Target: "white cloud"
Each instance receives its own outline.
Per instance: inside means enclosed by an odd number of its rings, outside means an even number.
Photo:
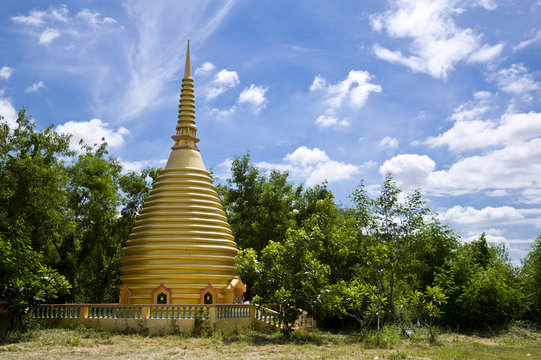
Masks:
[[[455,195],[495,189],[541,189],[541,181],[538,174],[541,174],[541,138],[536,138],[531,140],[512,143],[502,148],[490,151],[484,154],[461,158],[445,170],[436,170],[435,162],[426,155],[408,154],[400,154],[386,161],[380,168],[380,174],[390,170],[395,176],[396,182],[407,188],[422,187],[427,193],[442,194],[451,194]]]
[[[221,109],[213,108],[210,110],[210,114],[214,115],[219,118],[225,118],[236,112],[242,105],[246,105],[252,111],[257,114],[267,105],[268,101],[265,96],[268,89],[253,84],[249,87],[244,89],[240,94],[235,104],[228,108],[220,110]],[[220,81],[225,84],[238,84],[238,77],[235,71],[233,76],[227,73],[223,75]]]
[[[38,38],[40,44],[46,45],[60,37],[66,39],[64,49],[68,48],[72,49],[77,48],[86,49],[88,46],[93,44],[96,37],[108,31],[98,31],[98,25],[105,25],[117,23],[112,17],[100,17],[99,13],[86,9],[81,10],[75,17],[70,17],[70,12],[66,5],[61,5],[57,7],[50,6],[48,10],[31,10],[28,15],[15,16],[10,19],[16,24],[26,27],[24,33]],[[104,28],[104,26],[99,27]]]
[[[206,97],[208,99],[213,99],[227,90],[236,86],[240,83],[238,73],[235,71],[231,71],[223,69],[217,73],[213,82],[213,86],[208,91]]]
[[[194,74],[196,75],[200,75],[205,76],[211,73],[216,69],[215,65],[209,62],[205,62],[195,70]]]
[[[225,180],[231,178],[232,175],[231,168],[233,160],[229,158],[227,158],[222,162],[215,166],[217,167],[211,169],[212,171],[213,176],[217,177],[218,179]]]
[[[121,98],[113,101],[104,95],[100,98],[112,118],[132,119],[151,107],[159,106],[169,99],[165,92],[172,79],[178,78],[184,65],[186,46],[186,39],[189,35],[192,44],[203,44],[208,37],[214,32],[233,7],[234,2],[229,0],[218,5],[209,1],[200,1],[187,3],[175,1],[150,2],[142,0],[126,0],[125,5],[127,15],[135,25],[134,32],[130,38],[136,39],[134,44],[128,48],[127,58],[131,59],[122,65],[125,69],[129,77],[125,83],[125,88],[119,90],[116,83],[108,83],[109,91],[114,88],[116,92],[123,94]]]
[[[72,73],[81,76],[90,87],[89,91],[93,96],[92,108],[103,117],[120,121],[132,120],[143,112],[161,106],[177,95],[170,91],[172,80],[181,78],[185,55],[186,39],[190,38],[194,47],[202,44],[217,28],[228,14],[235,4],[234,0],[226,0],[217,4],[209,0],[186,3],[173,0],[150,2],[143,0],[125,0],[122,7],[124,24],[130,24],[129,29],[119,25],[112,26],[115,22],[110,13],[104,13],[98,16],[93,8],[73,14],[65,23],[59,19],[62,15],[61,7],[50,8],[43,11],[16,15],[32,16],[32,20],[13,17],[13,22],[19,30],[29,21],[37,25],[33,26],[25,25],[20,33],[38,38],[42,35],[42,44],[56,45],[48,55],[54,57],[55,71]],[[48,28],[58,31],[59,38],[53,39],[55,32],[43,32]],[[116,55],[111,57],[110,46],[115,46]],[[35,64],[42,67],[47,66],[38,60]],[[100,41],[106,36],[106,41]]]
[[[210,111],[210,114],[214,115],[218,118],[225,118],[229,116],[235,112],[238,106],[234,105],[229,108],[221,110],[216,108],[212,108]]]
[[[238,101],[239,104],[246,104],[252,107],[253,111],[257,113],[267,105],[268,101],[265,96],[268,89],[263,87],[257,86],[253,84],[248,88],[244,89],[239,96]]]
[[[311,91],[315,91],[320,90],[326,87],[326,81],[319,75],[317,75],[314,80],[309,89]]]
[[[541,139],[537,138],[526,142],[518,142],[482,155],[474,156],[461,159],[454,164],[446,171],[439,171],[432,173],[430,181],[435,185],[449,188],[462,189],[473,191],[492,188],[505,189],[528,188],[538,188],[541,184],[537,174],[541,174]]]
[[[16,124],[17,117],[17,113],[10,101],[9,99],[1,97],[3,94],[3,92],[0,92],[0,113],[4,118],[2,121],[6,122],[10,127],[11,129],[15,128]]]
[[[373,161],[374,160],[370,160],[362,164],[362,168],[368,169],[373,168],[375,168],[377,166],[377,162]]]
[[[521,197],[519,200],[520,203],[527,204],[541,204],[541,186],[540,186],[536,188],[527,188],[523,189],[521,193]],[[538,216],[541,225],[541,213],[539,213]]]
[[[379,44],[375,44],[373,47],[374,54],[378,57],[389,62],[400,64],[406,66],[410,68],[416,72],[427,72],[427,66],[421,58],[414,56],[406,57],[399,51],[392,51],[386,48],[381,47]],[[432,76],[439,77],[442,75],[438,73],[436,74],[431,74]]]
[[[435,170],[435,162],[426,155],[410,154],[400,154],[384,162],[380,167],[380,174],[384,175],[389,172],[391,172],[397,182],[408,188],[415,188],[422,187],[425,183],[428,176]]]
[[[72,134],[70,141],[70,147],[75,150],[79,149],[79,142],[81,139],[87,144],[92,146],[92,145],[101,143],[103,137],[110,147],[118,147],[124,144],[124,136],[130,133],[125,127],[120,127],[115,130],[109,127],[109,123],[103,122],[99,119],[96,118],[86,122],[79,122],[71,121],[62,125],[58,125],[55,130],[58,132],[68,134]]]
[[[510,196],[511,194],[512,193],[507,190],[501,189],[497,189],[495,190],[486,192],[487,195],[493,197],[497,197]]]
[[[541,40],[541,30],[539,30],[533,37],[527,40],[525,40],[521,42],[513,48],[513,51],[517,51],[522,49],[528,46],[533,43],[537,42]]]
[[[471,54],[468,59],[469,62],[474,62],[485,63],[490,61],[501,53],[503,49],[503,45],[502,43],[492,46],[486,44],[481,48]]]
[[[379,142],[379,146],[384,149],[394,149],[398,148],[399,144],[399,140],[398,139],[387,136],[386,136]]]
[[[36,9],[29,11],[28,15],[22,15],[11,17],[11,20],[15,23],[22,25],[37,27],[43,26],[48,22],[58,22],[65,23],[69,21],[69,11],[66,5],[60,5],[57,9],[52,6],[46,11],[42,10],[36,10]]]
[[[62,4],[59,8],[50,7],[48,15],[50,19],[55,20],[60,22],[64,22],[64,23],[69,21],[69,11],[66,5]]]
[[[489,106],[473,106],[470,104],[464,104],[459,106],[451,116],[451,119],[457,121],[462,121],[475,120],[481,117],[489,110]]]
[[[476,149],[480,149],[497,146],[502,146],[528,140],[541,136],[541,113],[530,112],[530,113],[515,114],[509,113],[502,116],[499,121],[482,120],[464,121],[457,121],[452,128],[436,137],[429,137],[424,143],[433,147],[442,146],[446,146],[452,151],[458,152]]]
[[[229,71],[225,69],[224,69],[217,73],[215,80],[214,79],[215,84],[222,85],[228,87],[233,87],[239,84],[239,77],[236,71]]]
[[[40,80],[39,82],[33,84],[29,87],[26,90],[27,93],[38,92],[44,85],[43,81]]]
[[[526,68],[521,64],[513,64],[510,68],[501,70],[491,77],[497,82],[497,84],[502,90],[508,93],[519,94],[539,89],[539,83],[533,79],[533,75],[528,73]]]
[[[14,69],[10,67],[6,66],[2,66],[0,69],[0,79],[9,80],[10,77]]]
[[[83,8],[79,13],[77,13],[76,17],[80,18],[86,21],[89,25],[93,26],[97,26],[101,24],[112,24],[116,23],[116,20],[110,17],[106,17],[100,18],[100,13],[98,12],[93,12],[87,8]]]
[[[330,160],[324,151],[317,148],[309,149],[305,146],[301,146],[292,153],[287,154],[284,160],[293,164],[296,165],[306,166],[328,161]]]
[[[311,149],[301,146],[293,152],[288,154],[284,158],[285,163],[277,164],[263,162],[255,164],[260,168],[269,170],[274,169],[282,171],[288,171],[292,177],[304,181],[307,186],[313,186],[321,183],[326,180],[330,183],[349,179],[354,175],[358,173],[360,169],[358,166],[332,160],[328,156],[324,151],[317,148]]]
[[[60,36],[60,32],[56,29],[54,28],[46,28],[41,34],[39,38],[39,43],[42,44],[47,44],[49,43]]]
[[[329,107],[324,114],[317,117],[315,121],[317,125],[325,127],[333,126],[342,127],[347,126],[351,123],[346,119],[339,120],[335,112],[342,110],[346,107],[355,110],[362,108],[366,102],[370,93],[374,92],[378,93],[382,91],[381,86],[370,82],[374,77],[368,71],[363,71],[351,70],[346,78],[342,81],[335,84],[327,84],[324,78],[319,75],[316,76],[309,89],[312,93],[320,94],[321,98],[318,102],[322,102]]]
[[[490,109],[489,105],[489,101],[492,95],[490,92],[481,91],[474,94],[474,101],[470,101],[457,107],[451,116],[451,119],[457,121],[461,121],[478,120]]]
[[[496,1],[494,0],[478,0],[477,3],[481,6],[488,10],[492,10],[496,9],[498,5]]]
[[[510,249],[510,243],[527,243],[530,241],[518,240],[509,240],[503,235],[506,231],[499,229],[494,229],[490,228],[485,230],[481,229],[468,232],[466,237],[461,239],[463,242],[468,243],[478,240],[480,236],[484,231],[485,237],[488,243],[496,245],[503,245]]]
[[[318,75],[310,87],[310,91],[324,91],[326,103],[333,108],[338,108],[345,104],[349,105],[352,108],[359,109],[364,105],[368,97],[371,92],[381,92],[382,90],[381,86],[370,82],[374,77],[368,71],[363,71],[351,70],[345,80],[335,84],[326,84],[325,80]]]
[[[166,164],[167,160],[168,159],[151,159],[153,160],[130,161],[126,161],[120,160],[122,167],[124,172],[138,172],[148,167],[162,167]]]
[[[215,74],[211,83],[203,84],[203,91],[207,100],[212,100],[223,93],[240,85],[240,79],[237,72],[223,69],[216,73],[216,69],[215,65],[209,62],[205,62],[195,70],[195,75],[207,76],[214,72]],[[265,108],[268,102],[266,95],[268,88],[251,84],[250,86],[243,89],[234,104],[228,108],[223,109],[213,108],[210,109],[210,114],[214,115],[219,118],[224,118],[229,116],[234,113],[245,105],[255,113],[257,113]]]
[[[469,206],[464,207],[457,205],[440,214],[441,220],[454,222],[458,224],[484,224],[488,222],[492,222],[505,223],[512,222],[525,218],[518,210],[513,207],[508,206],[494,207],[488,206],[479,210]]]
[[[66,5],[61,5],[56,8],[52,6],[47,10],[31,10],[28,15],[13,16],[11,19],[14,23],[27,26],[38,27],[38,28],[52,23],[68,24],[71,20],[69,10]],[[92,26],[96,26],[100,24],[112,24],[116,23],[116,20],[110,17],[100,17],[100,12],[94,12],[84,7],[75,17],[85,21]]]
[[[24,25],[34,26],[38,26],[42,25],[47,14],[47,12],[43,11],[35,10],[31,10],[27,16],[23,15],[11,17],[11,20],[16,23]]]
[[[320,115],[316,120],[316,124],[317,124],[323,127],[335,126],[339,126],[344,127],[351,125],[347,119],[339,120],[338,118],[331,114],[327,114],[325,115]]]
[[[449,0],[393,0],[391,4],[391,8],[383,14],[376,14],[371,17],[371,25],[373,29],[379,32],[385,29],[392,38],[410,38],[412,42],[409,48],[410,55],[403,55],[401,51],[393,51],[374,43],[373,50],[376,56],[384,60],[406,66],[416,72],[421,72],[440,79],[446,79],[449,73],[459,61],[488,62],[501,53],[503,45],[488,46],[481,43],[482,34],[477,34],[471,29],[464,29],[457,26],[454,20],[455,15],[461,13],[464,9],[460,8],[457,1]],[[481,1],[480,5],[490,10],[493,5],[493,1]]]

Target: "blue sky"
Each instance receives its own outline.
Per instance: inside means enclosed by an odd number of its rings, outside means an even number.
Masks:
[[[288,170],[293,181],[311,186],[326,180],[340,203],[349,204],[347,196],[362,181],[376,193],[385,172],[390,170],[405,191],[419,188],[441,219],[457,230],[466,242],[486,232],[488,240],[506,244],[514,261],[524,257],[541,227],[541,29],[541,0],[500,0],[276,1],[71,1],[61,2],[6,0],[0,2],[0,113],[12,124],[17,110],[26,105],[40,128],[53,123],[57,130],[74,134],[74,144],[81,138],[92,145],[105,136],[112,154],[122,161],[126,169],[139,170],[146,166],[163,166],[169,154],[176,120],[187,38],[191,39],[192,68],[195,81],[199,145],[206,167],[225,178],[232,158],[250,151],[253,159],[262,169]]]

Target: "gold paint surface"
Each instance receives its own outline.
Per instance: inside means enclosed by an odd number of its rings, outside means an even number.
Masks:
[[[200,302],[200,292],[210,284],[218,291],[220,303],[231,303],[232,294],[242,295],[242,284],[232,289],[231,284],[237,284],[234,259],[238,250],[225,214],[209,173],[206,169],[196,144],[200,140],[196,137],[194,93],[188,45],[185,74],[182,85],[176,134],[172,137],[175,142],[166,165],[155,182],[146,200],[142,211],[123,250],[122,283],[127,285],[130,292],[130,303],[135,304],[147,304],[151,302],[152,291],[162,285],[171,291],[172,304],[195,304]]]

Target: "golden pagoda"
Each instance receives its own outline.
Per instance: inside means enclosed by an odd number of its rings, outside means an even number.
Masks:
[[[141,213],[123,250],[122,283],[120,304],[226,304],[241,302],[245,286],[235,272],[235,257],[238,250],[227,219],[209,174],[205,167],[197,145],[200,140],[196,137],[194,87],[191,72],[189,44],[188,40],[185,70],[182,85],[176,134],[171,137],[175,142],[168,160],[147,197]]]

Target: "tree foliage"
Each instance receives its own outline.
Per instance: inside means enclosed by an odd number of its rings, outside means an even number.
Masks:
[[[235,158],[231,167],[232,174],[227,186],[217,188],[222,190],[220,194],[224,200],[224,208],[228,216],[233,234],[240,248],[252,248],[259,253],[270,240],[279,241],[284,238],[288,229],[295,226],[293,210],[295,191],[292,184],[287,181],[287,174],[274,171],[267,175],[260,172],[258,168],[250,163],[250,154]]]
[[[446,323],[454,327],[473,328],[478,328],[503,324],[518,317],[523,297],[523,293],[519,289],[519,284],[517,271],[510,263],[506,250],[501,247],[488,245],[485,234],[482,234],[479,239],[462,245],[453,257],[448,258],[446,266],[437,275],[435,283],[444,289],[449,298],[447,305],[443,308],[445,312],[444,317]]]
[[[412,291],[409,297],[409,301],[414,309],[417,309],[416,314],[418,317],[423,316],[428,317],[429,335],[429,341],[434,343],[435,339],[433,329],[434,319],[443,314],[442,306],[446,304],[448,298],[440,287],[438,285],[434,286],[427,286],[424,292],[418,290]]]
[[[44,264],[43,256],[32,248],[23,221],[19,220],[14,226],[4,227],[0,233],[0,298],[8,299],[8,309],[10,313],[11,327],[17,327],[21,322],[22,316],[30,312],[32,307],[40,303],[51,302],[67,292],[71,286],[66,279],[55,270]]]
[[[396,185],[391,174],[387,174],[377,195],[371,196],[362,183],[351,194],[352,207],[338,206],[324,184],[311,188],[276,192],[290,207],[282,206],[280,216],[266,217],[268,229],[289,229],[284,237],[283,231],[266,233],[262,236],[252,233],[253,241],[238,242],[243,248],[238,258],[239,273],[248,283],[259,301],[282,304],[287,309],[294,307],[307,311],[325,326],[333,327],[344,326],[348,318],[361,327],[374,325],[378,309],[385,321],[403,322],[412,321],[420,315],[413,316],[404,304],[413,303],[410,294],[417,294],[417,300],[432,334],[432,326],[437,323],[466,328],[491,326],[508,322],[523,316],[522,296],[517,284],[532,288],[537,280],[537,244],[525,263],[523,276],[529,280],[520,282],[518,270],[512,265],[504,248],[489,244],[484,235],[472,243],[461,243],[456,233],[446,225],[441,223],[425,202],[419,190],[406,194]],[[232,165],[233,179],[221,190],[230,196],[224,196],[224,206],[228,209],[233,229],[252,232],[261,218],[258,205],[242,207],[238,204],[262,204],[262,188],[276,188],[276,178],[281,186],[288,184],[287,173],[268,175],[262,174],[250,161],[249,154],[235,160]],[[533,314],[536,310],[537,298],[530,296],[528,303]],[[288,310],[289,322],[298,313]],[[234,222],[241,217],[243,226]],[[308,282],[304,274],[312,274]]]
[[[37,130],[36,125],[24,108],[19,112],[16,127],[10,128],[6,122],[0,122],[0,236],[1,254],[0,265],[1,289],[0,298],[5,298],[13,314],[19,316],[39,302],[49,301],[112,302],[118,301],[118,289],[121,264],[121,249],[124,245],[151,185],[160,170],[148,168],[139,173],[123,173],[119,161],[108,156],[107,143],[91,146],[82,143],[78,153],[69,149],[69,137],[55,132],[52,125],[42,130]]]
[[[237,271],[247,285],[247,299],[277,306],[286,331],[290,331],[301,311],[305,311],[323,326],[336,328],[347,326],[367,328],[375,325],[375,319],[403,323],[423,318],[431,329],[435,323],[464,329],[504,324],[516,319],[541,321],[541,236],[537,238],[520,268],[513,266],[504,247],[490,244],[484,234],[473,242],[463,243],[451,228],[440,222],[418,190],[408,194],[398,188],[390,173],[386,175],[377,194],[371,194],[362,182],[351,194],[349,206],[337,204],[326,183],[309,188],[294,185],[287,172],[274,171],[264,172],[252,163],[249,153],[233,159],[230,179],[216,185],[240,251],[237,257]],[[69,150],[69,137],[55,132],[52,126],[39,130],[23,108],[19,113],[16,127],[11,128],[0,120],[0,297],[7,299],[12,313],[19,317],[36,304],[48,301],[117,302],[119,289],[122,250],[159,169],[148,169],[138,172],[124,172],[118,159],[109,156],[106,143],[87,145],[81,143],[78,151]]]
[[[532,244],[531,249],[527,257],[523,260],[522,269],[522,285],[521,289],[524,296],[524,307],[525,317],[533,320],[540,324],[541,324],[541,248],[541,235],[539,235]]]

